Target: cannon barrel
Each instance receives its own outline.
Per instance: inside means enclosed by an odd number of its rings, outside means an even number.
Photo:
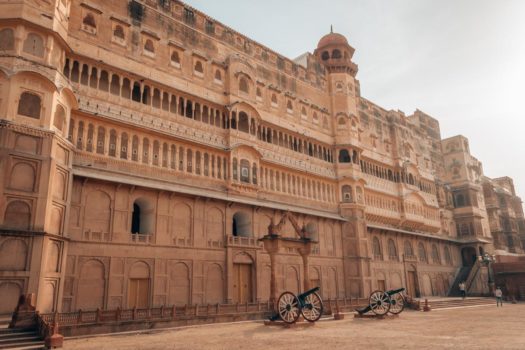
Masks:
[[[320,290],[320,288],[321,287],[317,286],[298,295],[298,297],[300,300],[304,300],[307,296],[316,292]]]
[[[398,288],[400,289],[390,290],[386,292],[389,296],[391,296],[395,294],[401,293],[401,292],[405,291],[405,288]]]

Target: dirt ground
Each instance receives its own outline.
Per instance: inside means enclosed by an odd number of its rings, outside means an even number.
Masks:
[[[249,322],[230,324],[218,324],[175,329],[138,334],[119,335],[65,340],[64,349],[185,349],[198,350],[205,349],[232,350],[239,349],[260,350],[287,349],[367,349],[490,349],[494,350],[507,349],[525,349],[525,304],[506,304],[501,308],[486,306],[432,311],[428,312],[405,311],[396,319],[381,320],[365,319],[354,319],[353,315],[347,314],[344,320],[338,321],[324,319],[317,322],[314,327],[289,329],[265,326],[262,322]]]

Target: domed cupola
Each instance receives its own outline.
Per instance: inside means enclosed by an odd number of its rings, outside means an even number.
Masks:
[[[338,33],[334,33],[331,27],[331,32],[321,38],[314,53],[314,54],[318,59],[327,69],[331,73],[340,73],[345,72],[351,74],[354,78],[357,73],[358,69],[357,65],[351,61],[353,55],[355,50],[348,43],[347,39],[342,35]]]

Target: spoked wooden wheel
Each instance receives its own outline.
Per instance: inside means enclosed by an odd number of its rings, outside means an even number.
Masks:
[[[285,292],[281,294],[278,300],[277,306],[280,317],[284,322],[289,323],[295,323],[299,317],[301,313],[299,302],[298,298],[294,294],[290,292]]]
[[[314,322],[318,320],[322,315],[323,309],[323,305],[321,297],[316,293],[312,293],[305,298],[303,306],[301,310],[304,319],[310,322]]]
[[[404,309],[405,305],[405,300],[402,294],[401,293],[397,293],[390,296],[390,307],[389,312],[393,314],[397,314],[401,313]]]
[[[390,305],[391,300],[389,296],[385,292],[380,290],[375,290],[377,291],[372,292],[369,299],[369,304],[372,311],[377,315],[383,315],[387,314],[390,308],[391,304]]]

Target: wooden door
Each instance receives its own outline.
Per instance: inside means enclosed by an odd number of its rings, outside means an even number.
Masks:
[[[251,302],[252,300],[252,264],[234,264],[233,275],[233,290],[234,302],[242,303]]]
[[[131,308],[135,307],[138,308],[149,308],[149,279],[130,279],[128,289],[128,306]]]
[[[413,297],[416,297],[416,275],[415,271],[408,271],[408,287],[407,285],[408,290],[408,294]]]

